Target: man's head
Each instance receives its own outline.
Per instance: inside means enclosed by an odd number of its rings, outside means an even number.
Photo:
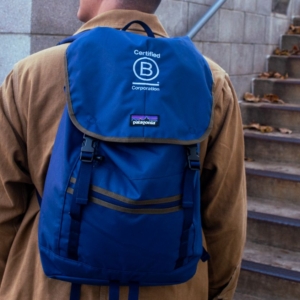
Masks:
[[[136,10],[141,11],[147,13],[154,13],[162,0],[80,0],[80,4],[77,16],[81,21],[86,22],[97,15],[106,11],[117,9],[121,9]]]

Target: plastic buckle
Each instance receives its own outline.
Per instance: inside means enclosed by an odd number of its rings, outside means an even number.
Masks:
[[[190,145],[192,146],[188,146],[187,148],[188,164],[190,169],[195,171],[199,171],[200,170],[199,153],[197,145]]]
[[[81,161],[86,162],[92,162],[94,158],[95,147],[94,143],[94,139],[86,135],[84,135],[84,140],[81,148],[80,159]]]

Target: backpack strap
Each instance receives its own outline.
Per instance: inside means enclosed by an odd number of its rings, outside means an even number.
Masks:
[[[78,284],[72,283],[71,287],[70,300],[80,300],[81,286],[82,285]]]
[[[78,249],[80,233],[81,217],[81,213],[83,205],[87,205],[88,201],[89,189],[91,178],[93,166],[94,152],[94,139],[85,135],[84,136],[84,141],[81,150],[80,158],[81,162],[72,199],[70,211],[71,221],[69,238],[68,251],[68,257],[74,260],[78,260]]]
[[[155,36],[153,32],[149,26],[145,23],[139,20],[136,20],[132,21],[125,26],[122,30],[123,31],[127,31],[130,26],[135,23],[138,24],[143,27],[143,28],[149,37],[155,38]]]
[[[188,166],[185,171],[183,192],[182,207],[184,211],[183,232],[182,230],[181,242],[179,252],[179,257],[176,264],[176,268],[183,266],[186,261],[185,261],[188,256],[189,242],[190,228],[193,222],[194,204],[195,199],[197,190],[195,188],[194,177],[195,179],[195,172],[200,172],[200,163],[199,158],[200,148],[200,144],[196,144],[187,147]],[[200,189],[200,185],[195,185],[199,186]]]
[[[109,286],[109,300],[119,300],[119,294],[120,284],[117,282],[112,281]],[[139,296],[139,284],[135,282],[131,282],[133,283],[129,283],[129,293],[128,300],[138,300]],[[72,300],[74,299],[69,299]]]
[[[139,296],[139,284],[137,283],[133,283],[129,284],[129,295],[128,300],[138,300]]]

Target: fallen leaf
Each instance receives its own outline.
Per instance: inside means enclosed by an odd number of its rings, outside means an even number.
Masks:
[[[265,133],[269,133],[274,131],[275,129],[274,127],[261,125],[258,123],[252,123],[248,125],[243,125],[243,129],[247,129],[261,131],[259,132]]]
[[[260,101],[260,97],[255,97],[252,93],[246,92],[244,95],[243,99],[248,102],[252,102],[256,103]]]
[[[277,47],[274,51],[273,54],[276,55],[285,56],[289,56],[291,55],[290,51],[285,49],[281,50],[281,49]]]
[[[288,34],[300,34],[300,26],[298,26],[290,25],[288,30],[287,33]]]
[[[296,45],[294,45],[293,48],[290,53],[292,54],[290,55],[300,55],[300,50],[298,46]]]
[[[244,160],[249,162],[253,162],[255,160],[253,158],[245,157]]]
[[[262,78],[269,78],[284,79],[288,78],[288,74],[287,73],[284,75],[283,75],[278,72],[264,72],[262,73],[257,77]]]
[[[275,130],[274,127],[268,126],[260,126],[259,130],[261,131],[259,132],[265,133],[269,133],[274,131]]]
[[[262,78],[270,78],[271,76],[271,74],[267,72],[264,72],[262,73],[257,77]]]
[[[277,103],[284,104],[285,102],[279,98],[280,97],[275,94],[265,94],[261,99],[262,102],[266,102]]]
[[[252,123],[248,125],[243,125],[243,129],[254,129],[259,130],[260,126],[260,124],[258,123]]]
[[[292,134],[292,130],[285,128],[278,128],[279,131],[284,134]]]

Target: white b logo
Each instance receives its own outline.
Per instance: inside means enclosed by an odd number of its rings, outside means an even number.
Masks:
[[[159,68],[157,64],[153,59],[145,57],[136,60],[133,66],[133,70],[136,77],[143,81],[150,81],[155,79],[159,74]]]

